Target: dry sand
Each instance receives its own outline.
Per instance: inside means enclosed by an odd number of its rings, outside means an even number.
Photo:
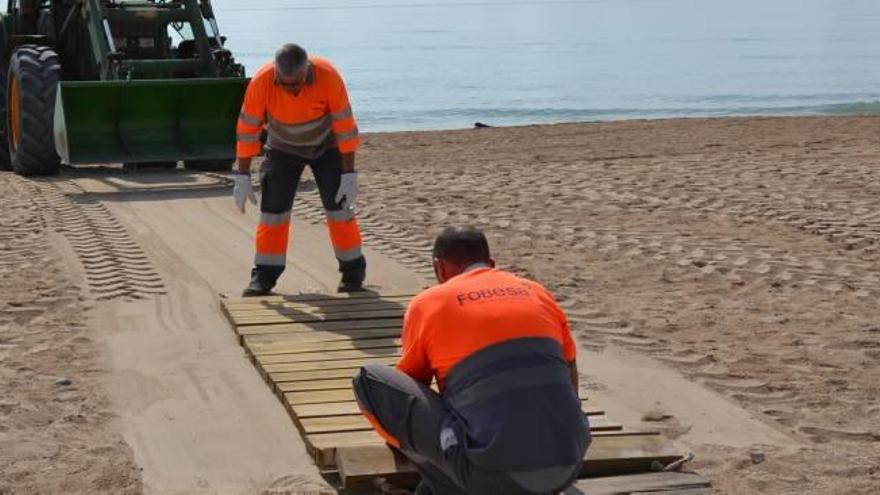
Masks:
[[[630,426],[657,427],[698,454],[693,466],[727,493],[874,493],[880,485],[880,370],[880,275],[880,173],[876,167],[880,118],[798,118],[647,121],[365,136],[361,157],[362,223],[368,249],[370,283],[381,290],[417,290],[429,278],[429,240],[444,225],[469,222],[486,228],[500,264],[541,281],[558,294],[578,334],[585,390],[616,419]],[[0,444],[15,447],[0,449],[0,492],[51,492],[250,493],[262,490],[318,493],[330,489],[308,459],[288,418],[243,355],[218,309],[217,294],[236,294],[248,277],[255,212],[243,217],[232,211],[228,182],[210,174],[162,173],[122,174],[117,170],[77,170],[48,181],[31,182],[0,174],[0,377]],[[292,255],[280,291],[332,291],[337,277],[313,184],[305,183],[295,215]],[[61,375],[73,378],[72,386],[54,385]]]
[[[38,188],[23,179],[5,173],[0,176],[0,493],[71,493],[80,492],[137,493],[141,491],[140,473],[132,458],[132,454],[118,430],[106,388],[109,376],[105,353],[82,312],[89,303],[75,268],[76,258],[64,249],[64,238],[53,231],[52,215],[45,215],[44,205],[32,199]]]
[[[414,240],[428,239],[447,223],[471,223],[486,229],[499,263],[541,281],[558,294],[571,317],[582,345],[597,349],[620,346],[667,361],[690,379],[707,385],[804,444],[802,449],[766,447],[762,464],[752,463],[751,449],[696,444],[697,468],[728,493],[877,493],[880,489],[880,234],[880,118],[753,118],[642,121],[368,136],[361,157],[364,212],[405,227]],[[700,427],[689,423],[670,426],[671,433]],[[581,368],[589,376],[593,363],[583,358]],[[642,384],[647,391],[661,384],[653,381]]]

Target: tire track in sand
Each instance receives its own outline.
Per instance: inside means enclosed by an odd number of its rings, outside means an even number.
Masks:
[[[137,242],[133,240],[125,228],[102,203],[91,197],[72,181],[64,179],[43,179],[31,181],[29,185],[35,202],[39,205],[49,225],[64,236],[77,255],[84,269],[89,290],[99,300],[122,299],[138,299],[166,293],[164,283]]]

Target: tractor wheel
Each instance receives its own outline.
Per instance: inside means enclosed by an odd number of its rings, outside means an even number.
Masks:
[[[4,63],[0,67],[0,95],[4,95],[0,99],[0,170],[8,170],[11,168],[10,157],[8,146],[8,131],[6,109],[7,111],[7,103],[6,98],[7,88],[8,68]]]
[[[230,172],[235,161],[227,160],[187,160],[183,163],[187,170],[197,171],[220,172]]]
[[[6,98],[9,61],[7,56],[8,52],[7,48],[9,38],[4,24],[0,21],[0,170],[9,170],[11,167],[8,147],[7,128],[7,115],[6,117],[7,103]]]
[[[55,150],[53,130],[56,93],[62,74],[59,58],[55,51],[47,47],[32,45],[24,45],[15,50],[10,59],[7,94],[8,108],[7,124],[8,145],[12,168],[17,173],[24,176],[48,175],[57,173],[60,167],[60,159]]]

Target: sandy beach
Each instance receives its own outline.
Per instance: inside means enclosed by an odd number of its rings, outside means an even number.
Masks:
[[[4,171],[0,178],[0,339],[0,493],[73,493],[85,491],[115,493],[141,493],[140,473],[129,447],[119,433],[107,388],[111,373],[104,347],[85,315],[95,304],[85,289],[77,259],[67,246],[64,236],[55,231],[55,219],[36,185]]]
[[[404,227],[416,239],[428,239],[447,223],[473,224],[485,228],[499,264],[543,282],[561,298],[583,347],[622,346],[667,361],[688,378],[719,391],[759,417],[801,441],[804,447],[793,452],[765,452],[766,462],[754,464],[749,453],[697,445],[694,468],[707,475],[726,493],[874,493],[880,485],[880,356],[880,173],[879,118],[771,118],[666,120],[483,129],[438,133],[405,133],[369,136],[362,157],[365,212]],[[590,361],[580,365],[589,377]]]
[[[369,259],[368,284],[408,291],[430,279],[430,240],[446,224],[472,224],[485,228],[499,265],[540,281],[557,295],[568,314],[583,353],[580,365],[586,393],[622,403],[646,399],[632,426],[658,428],[696,453],[691,468],[711,479],[719,493],[875,493],[880,485],[880,373],[880,117],[678,119],[366,135],[358,158],[361,181],[360,216]],[[0,493],[54,492],[183,493],[323,492],[328,489],[306,456],[289,420],[243,356],[217,306],[217,294],[235,294],[248,276],[254,211],[244,218],[233,211],[228,181],[209,174],[125,175],[113,170],[65,170],[61,177],[33,182],[0,172],[0,446],[0,483]],[[293,255],[280,292],[327,291],[337,283],[314,188],[307,180],[294,215]],[[717,434],[728,407],[751,431]],[[704,409],[685,404],[691,389],[720,399]],[[82,215],[95,239],[78,242],[76,218]],[[93,264],[90,242],[113,254]],[[653,361],[669,368],[649,373]],[[102,279],[115,288],[102,291]]]

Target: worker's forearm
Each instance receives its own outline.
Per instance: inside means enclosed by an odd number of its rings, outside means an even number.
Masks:
[[[576,393],[579,393],[579,379],[576,360],[569,362],[569,366],[571,381]]]
[[[355,172],[355,152],[345,153],[341,155],[342,159],[342,173]]]

